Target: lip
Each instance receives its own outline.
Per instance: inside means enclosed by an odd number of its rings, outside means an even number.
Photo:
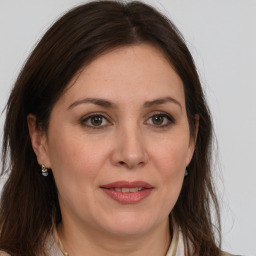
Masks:
[[[141,187],[149,189],[154,187],[150,184],[146,182],[142,181],[132,181],[134,182],[126,181],[117,181],[115,182],[114,182],[104,185],[101,186],[101,188],[108,188],[106,189],[115,188],[130,188]]]
[[[111,183],[100,186],[101,189],[111,198],[120,203],[125,204],[133,204],[137,203],[141,201],[150,195],[154,188],[151,184],[148,183],[143,181],[132,181],[134,182],[126,181],[118,181]],[[144,188],[140,191],[136,192],[127,192],[127,193],[115,191],[116,190],[111,190],[111,188],[137,188],[135,187],[139,187]]]

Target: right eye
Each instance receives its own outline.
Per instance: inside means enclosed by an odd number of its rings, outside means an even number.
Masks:
[[[82,119],[81,123],[85,126],[92,129],[100,129],[104,128],[104,127],[109,125],[109,122],[106,117],[100,114],[91,114],[93,115],[86,116],[86,117]]]

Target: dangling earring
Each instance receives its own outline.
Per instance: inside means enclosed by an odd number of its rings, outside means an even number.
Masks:
[[[48,169],[43,165],[41,165],[41,169],[43,177],[44,176],[48,176]]]
[[[186,167],[184,176],[186,177],[188,175],[188,171]]]

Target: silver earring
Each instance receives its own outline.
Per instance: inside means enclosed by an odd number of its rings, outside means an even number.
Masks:
[[[186,177],[188,175],[188,171],[189,170],[185,169],[185,173],[184,176]]]
[[[48,169],[43,165],[41,165],[41,169],[43,177],[44,176],[48,176]]]

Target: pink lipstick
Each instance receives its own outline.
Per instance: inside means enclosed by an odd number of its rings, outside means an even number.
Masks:
[[[127,181],[118,181],[104,185],[100,187],[105,193],[113,199],[121,203],[126,204],[131,204],[140,202],[142,200],[148,196],[149,196],[152,191],[153,191],[154,187],[148,183],[143,181],[135,181],[131,182]]]

